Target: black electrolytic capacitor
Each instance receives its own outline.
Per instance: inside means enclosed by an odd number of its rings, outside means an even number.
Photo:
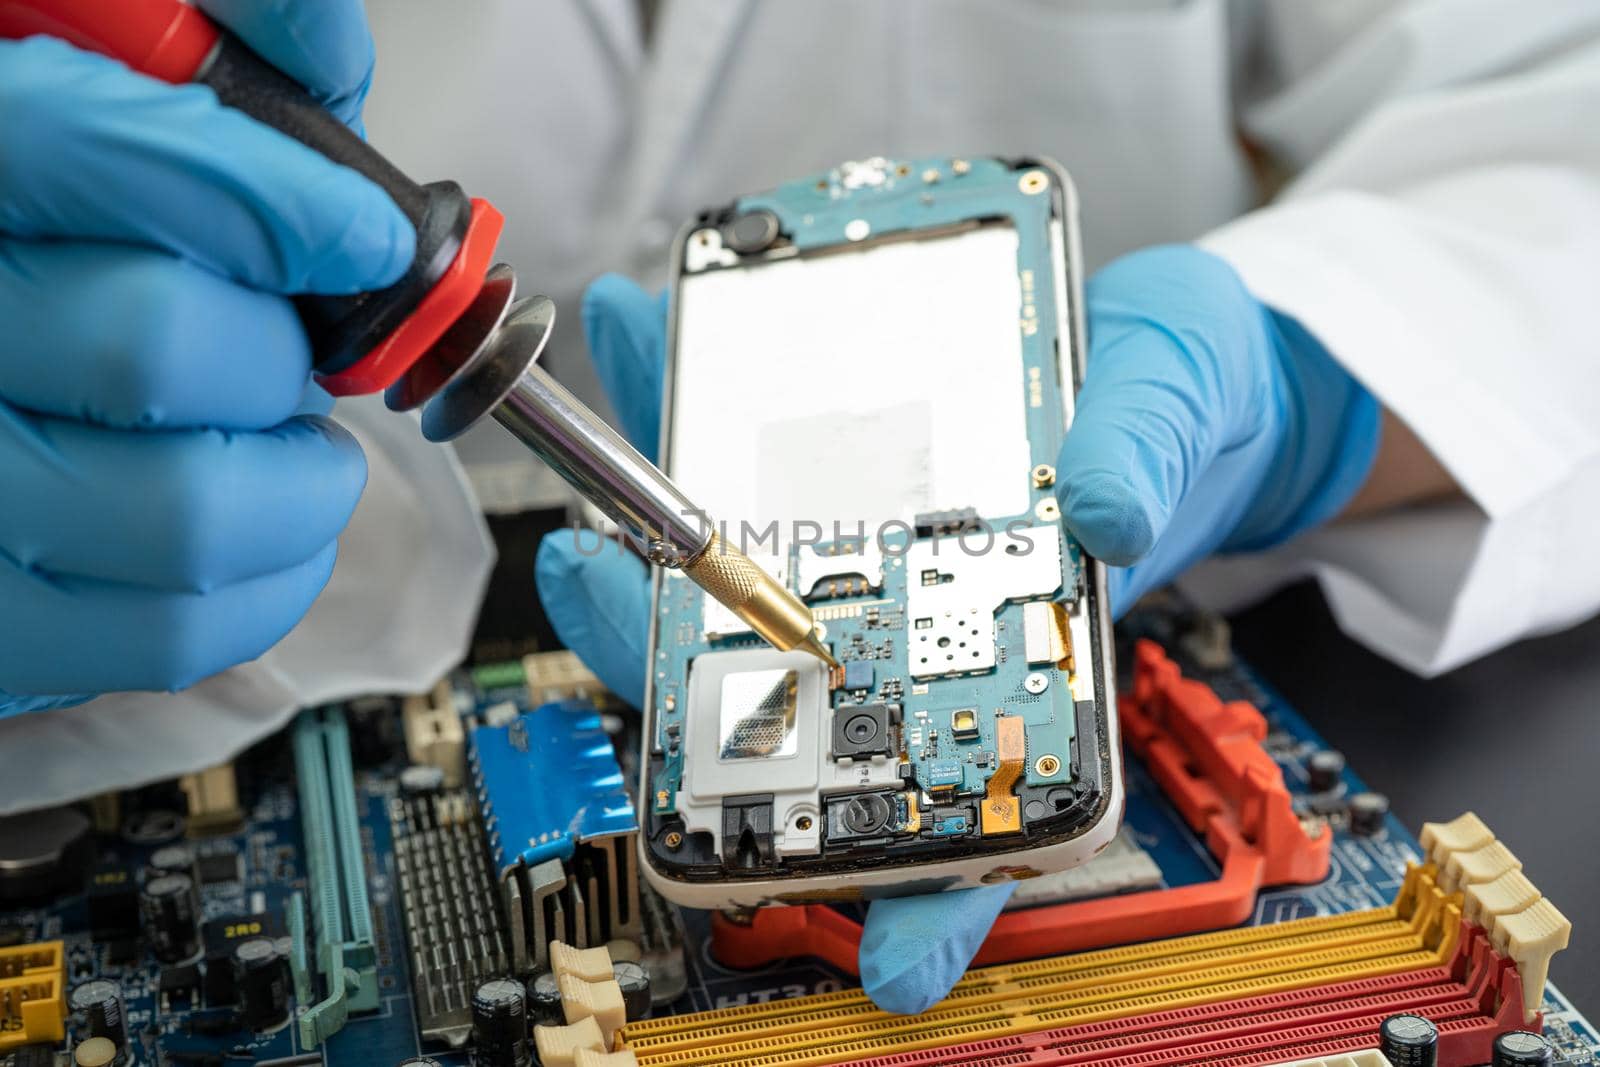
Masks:
[[[1350,796],[1348,810],[1350,832],[1363,836],[1372,836],[1383,830],[1390,806],[1388,798],[1383,794],[1372,792],[1363,792]]]
[[[1540,1067],[1554,1063],[1554,1046],[1547,1038],[1540,1034],[1524,1031],[1511,1031],[1498,1036],[1492,1046],[1492,1067]]]
[[[70,1008],[74,1014],[80,1016],[83,1022],[83,1031],[79,1036],[80,1041],[89,1037],[105,1037],[120,1049],[125,1049],[127,1044],[126,1020],[120,986],[114,980],[96,979],[77,986],[70,995]]]
[[[1332,791],[1339,786],[1346,763],[1345,757],[1338,751],[1331,749],[1321,749],[1310,754],[1305,761],[1310,791],[1320,793]]]
[[[636,1021],[649,1016],[652,1006],[651,988],[648,973],[641,964],[633,962],[617,962],[613,964],[613,975],[621,989],[626,1017],[630,1021]]]
[[[1409,1014],[1397,1014],[1388,1017],[1381,1024],[1379,1034],[1379,1048],[1394,1067],[1436,1067],[1438,1052],[1438,1030],[1432,1022],[1420,1016]]]
[[[235,946],[232,957],[235,986],[241,1021],[251,1029],[259,1032],[271,1029],[287,1020],[289,1011],[289,979],[285,958],[271,939],[260,937],[241,941]]]
[[[195,877],[196,855],[189,846],[181,844],[174,844],[161,847],[151,854],[148,863],[149,869],[157,874],[182,874]]]
[[[532,1060],[524,988],[520,982],[510,979],[497,979],[480,984],[471,1000],[474,1049],[474,1062],[481,1067],[530,1067]]]
[[[566,1023],[560,989],[555,975],[551,972],[546,972],[536,976],[528,985],[527,1002],[528,1012],[534,1025],[558,1026]]]
[[[195,957],[200,949],[200,911],[198,894],[193,880],[186,874],[164,874],[146,881],[140,900],[141,912],[145,934],[157,959],[168,963],[184,961]]]

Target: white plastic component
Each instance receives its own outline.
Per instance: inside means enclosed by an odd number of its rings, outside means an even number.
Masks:
[[[1282,1067],[1393,1067],[1390,1061],[1379,1050],[1367,1050],[1358,1052],[1327,1057],[1302,1060],[1284,1064]]]
[[[1446,856],[1455,852],[1475,850],[1489,844],[1495,840],[1495,836],[1475,813],[1468,812],[1447,823],[1424,823],[1419,836],[1419,842],[1427,859],[1443,867]]]
[[[533,1028],[538,1061],[542,1067],[575,1067],[578,1050],[588,1050],[595,1053],[604,1053],[608,1047],[599,1023],[591,1016],[565,1026],[553,1026],[537,1025]]]
[[[490,727],[500,727],[507,726],[518,717],[520,711],[516,704],[510,701],[503,701],[485,708],[481,713],[484,724]]]
[[[461,786],[465,768],[465,741],[461,718],[454,705],[452,692],[448,681],[440,681],[430,693],[407,696],[402,705],[402,722],[408,758],[414,764],[436,766],[444,772],[446,788]]]
[[[1470,885],[1493,881],[1507,872],[1521,869],[1521,861],[1496,839],[1478,849],[1451,853],[1440,866],[1438,885],[1447,893],[1459,891]]]
[[[570,1025],[591,1018],[598,1024],[604,1039],[604,1047],[608,1048],[612,1045],[615,1034],[626,1022],[625,1006],[619,983],[609,975],[605,980],[590,982],[571,974],[557,976],[565,1017]]]
[[[575,1056],[574,1067],[638,1067],[638,1060],[631,1049],[623,1049],[608,1053],[596,1052],[586,1049],[579,1049]]]
[[[1569,944],[1572,923],[1546,899],[1542,899],[1517,914],[1499,916],[1490,931],[1491,941],[1496,949],[1516,962],[1523,986],[1525,1021],[1531,1021],[1540,1010],[1551,957]]]
[[[1485,928],[1496,951],[1513,959],[1522,980],[1525,1020],[1530,1022],[1540,1010],[1551,956],[1568,945],[1572,925],[1520,872],[1520,862],[1474,813],[1467,813],[1447,824],[1425,824],[1420,839],[1430,861],[1438,866],[1438,885],[1445,893],[1463,892],[1463,916]]]
[[[606,946],[580,949],[560,941],[550,941],[549,948],[551,969],[558,979],[570,975],[587,982],[609,981],[613,976],[613,960]]]
[[[1491,881],[1467,886],[1464,891],[1463,919],[1490,930],[1499,916],[1513,914],[1532,906],[1542,897],[1539,891],[1519,870],[1512,870]]]
[[[982,553],[986,538],[972,535],[964,542],[961,535],[915,541],[906,554],[907,586],[906,621],[911,677],[927,678],[992,670],[997,664],[995,612],[1008,601],[1051,597],[1062,585],[1062,551],[1058,527],[1051,525],[993,532],[993,543]]]

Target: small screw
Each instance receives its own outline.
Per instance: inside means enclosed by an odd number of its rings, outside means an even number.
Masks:
[[[803,832],[808,831],[813,827],[813,820],[808,816],[800,816],[795,823],[796,829]]]
[[[1036,695],[1045,692],[1049,685],[1049,678],[1041,672],[1032,672],[1025,677],[1024,687],[1028,692]]]
[[[670,831],[663,837],[663,844],[670,850],[676,851],[680,848],[683,842],[683,838],[682,834],[676,831]]]

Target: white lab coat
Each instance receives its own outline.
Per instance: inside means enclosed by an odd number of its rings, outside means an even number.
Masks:
[[[1328,528],[1269,554],[1225,561],[1194,574],[1190,590],[1228,607],[1307,571],[1318,575],[1345,630],[1417,672],[1439,672],[1523,635],[1568,625],[1600,605],[1600,561],[1589,544],[1600,529],[1600,354],[1594,305],[1600,298],[1600,4],[1590,0],[837,0],[664,0],[653,49],[640,48],[635,0],[487,0],[446,7],[430,0],[372,0],[380,64],[368,116],[372,137],[415,172],[453,175],[497,202],[509,216],[504,253],[570,310],[591,275],[616,268],[660,285],[670,236],[692,211],[850,157],[1039,152],[1062,160],[1077,181],[1089,266],[1156,241],[1197,240],[1233,263],[1257,296],[1303,321],[1378,398],[1422,437],[1471,499]],[[1265,168],[1294,178],[1268,208],[1242,140],[1258,145]],[[586,374],[578,329],[565,329],[554,365],[580,383]]]
[[[852,157],[1038,152],[1062,160],[1077,183],[1089,266],[1153,242],[1198,240],[1233,263],[1258,296],[1299,319],[1438,455],[1471,499],[1325,528],[1274,552],[1210,563],[1190,577],[1191,590],[1226,607],[1300,574],[1316,574],[1348,633],[1418,672],[1438,672],[1524,635],[1567,625],[1600,606],[1600,563],[1588,545],[1600,526],[1600,357],[1591,324],[1600,273],[1600,4],[1592,0],[826,0],[664,0],[654,42],[642,47],[636,0],[369,0],[380,65],[366,117],[371,139],[418,178],[454,177],[508,216],[500,253],[563,308],[549,365],[583,394],[597,396],[575,317],[582,286],[600,270],[620,270],[659,286],[675,228],[695,210]],[[127,751],[111,776],[64,772],[20,798],[0,791],[0,810],[212,763],[280,723],[293,703],[275,692],[196,741],[173,718],[183,699],[137,701],[159,728],[104,733],[115,698],[29,720],[26,749],[115,744],[159,737],[149,760]],[[461,447],[484,505],[496,510],[550,497],[551,487],[515,443],[491,428]],[[466,628],[458,613],[435,628],[434,664],[462,650]],[[320,605],[289,643],[316,648],[306,632],[350,623]],[[467,597],[482,583],[482,556],[459,561]],[[369,554],[354,535],[342,543],[341,572]],[[321,671],[314,690],[324,700],[352,677]],[[18,752],[17,720],[0,720],[0,751]],[[293,679],[299,660],[280,648],[271,676]],[[1293,178],[1267,208],[1261,174]],[[359,528],[394,539],[396,526],[369,522]],[[392,684],[418,684],[396,664]],[[375,481],[407,467],[377,465]]]

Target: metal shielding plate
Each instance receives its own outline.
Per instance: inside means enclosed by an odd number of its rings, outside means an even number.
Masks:
[[[793,670],[774,669],[729,674],[722,679],[718,757],[721,762],[793,758],[797,755],[796,710],[798,695],[798,673]]]

